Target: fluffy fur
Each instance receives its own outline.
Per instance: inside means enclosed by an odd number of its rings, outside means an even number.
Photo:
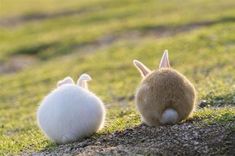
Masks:
[[[178,117],[178,113],[173,109],[167,108],[169,109],[167,109],[164,111],[160,120],[160,123],[165,124],[172,124],[176,122],[177,122]]]
[[[133,60],[135,65],[141,73],[143,77],[142,83],[137,91],[135,100],[136,102],[137,108],[141,115],[143,122],[150,126],[157,126],[160,124],[172,124],[183,120],[190,116],[195,106],[196,97],[196,93],[194,87],[190,81],[183,75],[170,67],[167,50],[163,55],[160,65],[160,68],[154,71],[149,72],[148,71],[146,75],[146,69],[143,73],[141,69],[147,68],[146,66],[143,68],[139,68],[136,64],[137,60]]]
[[[89,136],[103,127],[104,122],[105,118],[105,109],[103,104],[101,100],[94,94],[85,88],[88,86],[83,84],[87,82],[78,81],[83,86],[75,85],[69,76],[63,80],[58,82],[58,87],[43,99],[41,103],[37,112],[37,120],[38,124],[41,129],[49,139],[57,143],[61,144],[75,141],[79,139],[84,137]],[[90,79],[85,75],[80,76],[81,81],[85,76],[85,81]]]

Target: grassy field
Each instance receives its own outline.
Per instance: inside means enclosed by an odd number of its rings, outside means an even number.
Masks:
[[[19,57],[29,57],[34,59],[33,63],[19,71],[11,72],[6,71],[1,73],[0,78],[0,155],[37,152],[48,148],[53,150],[56,146],[47,140],[41,133],[36,124],[35,115],[39,103],[45,95],[55,87],[57,81],[70,74],[76,80],[81,73],[88,72],[94,80],[90,84],[90,89],[100,96],[106,105],[108,112],[106,126],[99,134],[111,133],[117,130],[123,130],[140,124],[140,120],[134,104],[133,97],[141,78],[132,64],[132,59],[139,59],[153,69],[157,67],[164,49],[168,49],[172,66],[184,74],[194,83],[198,93],[198,101],[206,100],[206,108],[198,108],[193,118],[197,118],[208,124],[219,122],[234,122],[235,118],[235,36],[235,0],[229,0],[189,0],[183,2],[179,0],[166,1],[162,0],[158,1],[150,0],[146,2],[139,0],[122,0],[118,1],[104,0],[81,1],[69,0],[62,0],[58,3],[54,0],[42,0],[36,3],[31,0],[23,0],[19,3],[15,0],[1,0],[0,19],[0,68]]]

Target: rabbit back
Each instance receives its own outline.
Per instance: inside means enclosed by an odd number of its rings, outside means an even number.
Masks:
[[[52,92],[43,100],[38,110],[37,116],[38,120],[38,125],[48,137],[52,140],[57,143],[64,143],[71,142],[83,137],[88,136],[100,129],[103,126],[105,113],[103,104],[101,100],[96,96],[92,93],[87,90],[82,88],[75,85],[63,85]]]
[[[142,116],[142,119],[149,125],[159,125],[162,117],[164,113],[167,109],[171,109],[176,111],[178,116],[177,122],[186,118],[190,115],[194,108],[195,102],[195,90],[193,86],[188,79],[175,70],[167,68],[162,68],[164,69],[157,70],[153,72],[144,79],[143,79],[142,83],[140,87],[137,91],[136,97],[136,101],[137,107]]]

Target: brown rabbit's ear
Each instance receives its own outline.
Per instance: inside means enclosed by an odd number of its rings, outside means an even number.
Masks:
[[[142,77],[144,77],[151,72],[151,70],[147,68],[144,64],[137,60],[133,60],[133,63],[140,73],[141,73]]]
[[[168,50],[165,50],[161,59],[161,61],[159,65],[159,68],[170,68],[170,66],[168,54]]]
[[[89,81],[93,79],[90,77],[91,76],[85,73],[83,74],[79,77],[79,78],[77,82],[77,85],[83,88],[88,89],[88,86],[87,81]]]
[[[68,77],[64,78],[64,79],[57,82],[57,87],[59,87],[65,84],[74,84],[74,82],[72,78],[71,77]]]

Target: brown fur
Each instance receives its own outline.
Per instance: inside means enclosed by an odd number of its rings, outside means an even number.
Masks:
[[[160,120],[164,111],[168,108],[171,108],[177,111],[179,117],[178,122],[183,120],[189,117],[193,111],[195,107],[196,96],[196,92],[191,82],[184,76],[175,70],[171,68],[162,68],[152,72],[147,75],[142,81],[141,85],[137,91],[136,96],[136,101],[137,107],[142,117],[142,120],[148,125],[153,126],[157,126],[160,124]]]

